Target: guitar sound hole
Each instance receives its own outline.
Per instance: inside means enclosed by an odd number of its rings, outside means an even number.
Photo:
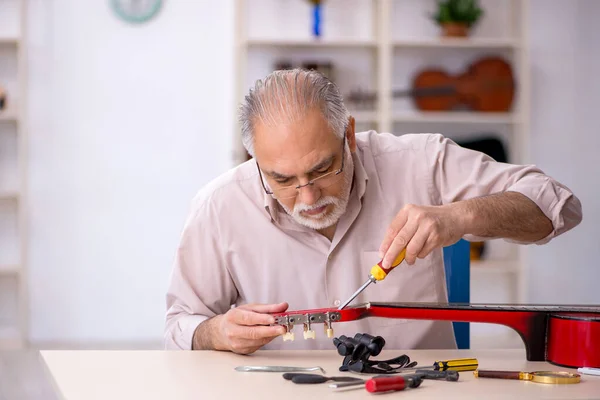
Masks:
[[[294,318],[290,318],[290,322],[293,323],[294,322]]]

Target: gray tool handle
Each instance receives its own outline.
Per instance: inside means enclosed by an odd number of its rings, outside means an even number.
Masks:
[[[442,371],[438,371],[422,369],[415,371],[415,375],[421,376],[424,379],[440,379],[450,381],[459,381],[459,375],[458,371],[450,370]]]

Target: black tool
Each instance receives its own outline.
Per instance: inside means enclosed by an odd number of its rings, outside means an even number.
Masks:
[[[339,354],[345,357],[339,371],[350,371],[364,373],[389,374],[396,373],[403,368],[410,368],[416,366],[417,362],[411,362],[407,355],[402,355],[392,359],[384,360],[369,360],[370,357],[379,355],[385,344],[385,340],[380,336],[373,336],[366,333],[358,333],[352,338],[343,335],[338,338],[334,338],[333,342]]]
[[[283,373],[283,378],[297,384],[315,384],[324,383],[328,381],[341,382],[363,382],[364,380],[360,378],[345,376],[336,376],[330,377],[322,375],[315,374],[295,373]]]
[[[419,369],[414,372],[414,375],[420,376],[423,379],[431,379],[451,381],[459,381],[459,372],[454,370],[439,371],[433,370]]]

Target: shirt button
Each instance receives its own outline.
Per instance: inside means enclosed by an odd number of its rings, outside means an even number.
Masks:
[[[339,300],[335,300],[334,302],[334,306],[338,307],[339,305],[340,307],[341,301]]]

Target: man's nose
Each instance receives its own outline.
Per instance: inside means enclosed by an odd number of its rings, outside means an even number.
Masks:
[[[321,196],[321,191],[317,185],[307,185],[300,188],[298,196],[301,202],[308,205],[311,205],[317,202]]]

